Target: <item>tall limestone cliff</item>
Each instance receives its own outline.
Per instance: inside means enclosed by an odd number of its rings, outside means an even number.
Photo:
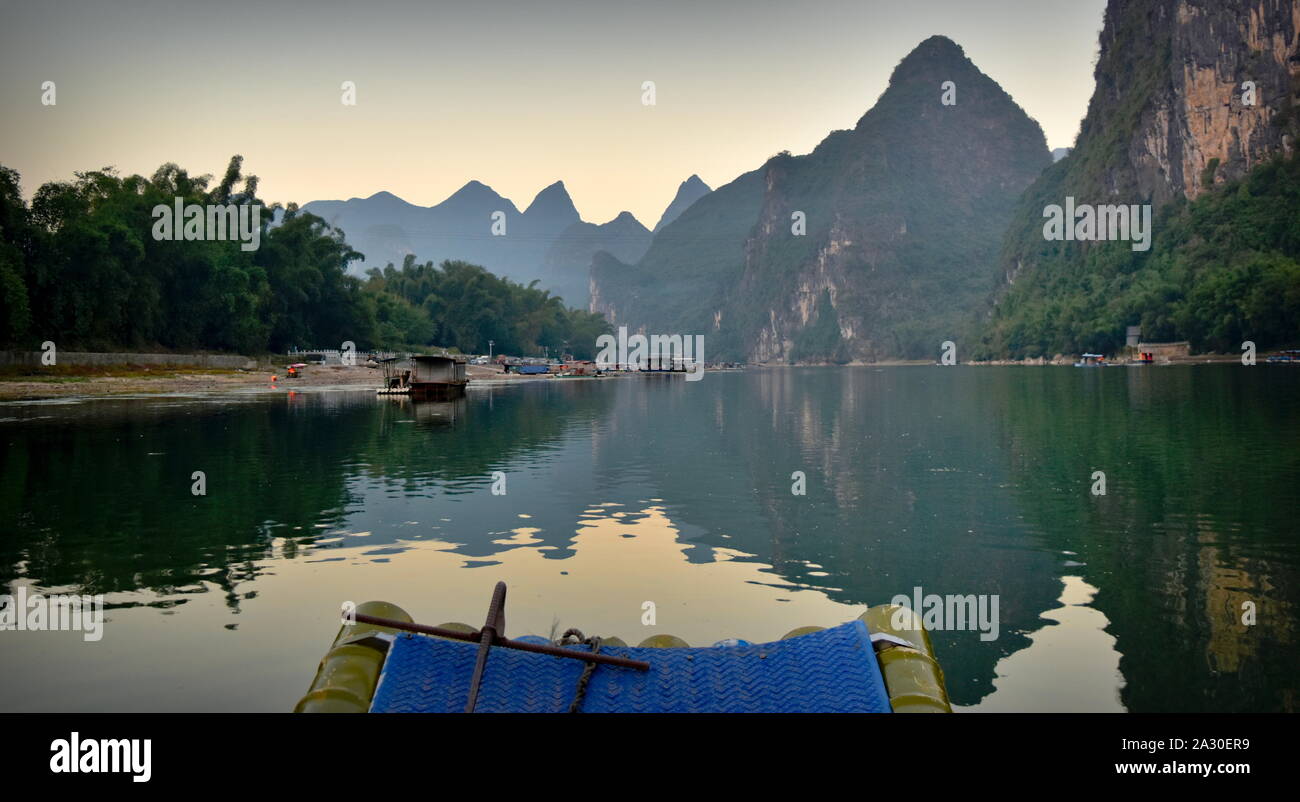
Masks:
[[[1097,87],[1081,129],[1080,142],[1113,138],[1117,149],[1103,153],[1110,158],[1102,189],[1116,195],[1132,191],[1159,204],[1179,196],[1194,199],[1210,186],[1240,178],[1261,162],[1295,147],[1294,134],[1277,121],[1290,115],[1295,77],[1299,74],[1300,3],[1295,0],[1129,0],[1111,3],[1106,12],[1096,76]]]
[[[608,257],[597,259],[592,270],[592,307],[617,323],[652,332],[705,334],[707,357],[765,362],[842,362],[931,355],[994,290],[999,241],[1020,194],[1052,160],[1040,128],[992,79],[980,72],[955,43],[941,36],[923,42],[894,69],[888,88],[852,130],[832,132],[812,153],[798,157],[785,153],[696,201],[676,220],[657,233],[645,257],[633,266]]]

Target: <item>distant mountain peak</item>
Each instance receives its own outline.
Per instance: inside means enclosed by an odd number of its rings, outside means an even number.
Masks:
[[[498,199],[502,197],[489,186],[476,180],[470,180],[442,203],[479,200],[485,198]]]
[[[1008,93],[993,79],[972,62],[960,45],[945,36],[930,36],[911,50],[896,66],[891,74],[887,89],[857,123],[856,130],[861,131],[870,118],[900,114],[911,114],[919,102],[932,112],[946,107],[950,113],[921,115],[917,123],[951,126],[953,114],[969,111],[971,105],[994,104],[1005,109],[1018,108]]]
[[[964,49],[952,39],[939,33],[929,37],[918,44],[903,60],[904,62],[909,58],[915,56],[925,56],[944,55],[965,58]]]
[[[553,183],[542,189],[535,197],[524,212],[526,217],[536,218],[543,217],[553,220],[561,220],[567,223],[578,222],[580,216],[562,180]]]
[[[979,70],[967,56],[961,46],[945,36],[933,36],[921,42],[898,63],[891,74],[886,96],[893,90],[917,80],[924,80],[928,82],[950,80],[958,85],[958,93],[961,89],[959,79],[974,74],[981,74]],[[934,89],[936,96],[940,89],[936,84]]]
[[[697,174],[693,174],[681,183],[673,200],[665,210],[659,221],[652,231],[657,232],[677,218],[683,212],[697,200],[712,191],[709,186],[702,181]]]
[[[409,202],[390,192],[382,190],[364,198],[357,196],[350,197],[345,201],[326,201],[320,200],[314,202],[316,203],[344,203],[353,204],[373,202],[386,205],[392,205],[396,204],[411,205]]]
[[[904,57],[895,68],[894,75],[905,74],[919,68],[930,68],[948,65],[962,65],[971,64],[963,48],[948,37],[940,35],[934,35],[921,42]]]
[[[616,223],[621,224],[634,224],[639,227],[645,228],[634,215],[628,211],[621,211],[615,218],[610,221],[607,225]]]

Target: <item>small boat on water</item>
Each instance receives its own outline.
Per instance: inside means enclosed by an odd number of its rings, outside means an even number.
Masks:
[[[1081,355],[1080,360],[1073,365],[1076,367],[1103,367],[1108,364],[1104,355],[1100,354],[1086,353]]]
[[[1267,363],[1280,364],[1300,364],[1300,350],[1284,350],[1275,354],[1269,355],[1266,359]]]
[[[589,638],[573,628],[557,641],[537,636],[505,638],[505,584],[498,582],[482,629],[454,622],[435,627],[415,624],[401,608],[385,602],[367,602],[356,607],[344,623],[296,712],[951,712],[942,673],[920,616],[904,606],[873,606],[856,620],[829,628],[802,626],[774,642],[755,644],[732,638],[699,649],[671,635],[658,634],[631,648],[618,638]]]

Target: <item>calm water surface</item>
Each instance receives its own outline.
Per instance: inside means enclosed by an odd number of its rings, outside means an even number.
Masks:
[[[1123,368],[816,368],[713,373],[692,384],[670,377],[532,382],[475,389],[455,404],[415,404],[351,391],[212,398],[164,398],[0,405],[0,584],[48,592],[104,593],[109,607],[102,641],[86,644],[78,633],[0,632],[0,710],[289,710],[303,692],[336,631],[340,603],[378,598],[396,602],[422,622],[481,622],[494,581],[509,582],[508,634],[543,633],[571,626],[632,641],[665,631],[702,645],[729,636],[765,641],[803,624],[835,625],[901,593],[997,594],[1001,621],[996,641],[970,631],[934,633],[954,703],[978,710],[1268,711],[1297,709],[1300,597],[1300,369],[1262,365]],[[207,476],[207,496],[190,495],[194,470]],[[1090,493],[1095,470],[1106,473],[1106,495]],[[791,494],[794,471],[806,474],[806,496]],[[657,605],[656,625],[641,624],[644,601]],[[506,495],[491,492],[497,471],[505,474]],[[1257,622],[1242,624],[1243,611],[1253,605]]]

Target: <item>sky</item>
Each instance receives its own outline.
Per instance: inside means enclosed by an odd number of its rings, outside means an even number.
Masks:
[[[260,176],[259,195],[269,203],[365,197],[384,189],[418,205],[435,205],[471,179],[482,181],[523,209],[544,186],[562,179],[584,220],[601,223],[626,210],[651,227],[691,173],[717,188],[783,150],[806,154],[832,130],[851,128],[883,92],[894,65],[927,36],[946,34],[1042,125],[1050,148],[1072,146],[1090,96],[1105,0],[847,0],[687,2],[440,0],[290,3],[272,0],[189,3],[178,0],[0,0],[0,162],[19,171],[28,197],[41,183],[108,166],[146,176],[169,160],[196,174],[221,174],[233,153],[245,156],[245,172]],[[42,83],[55,84],[55,105],[42,105]],[[355,84],[355,106],[342,103],[346,80]],[[644,82],[654,81],[655,105],[643,104]]]

